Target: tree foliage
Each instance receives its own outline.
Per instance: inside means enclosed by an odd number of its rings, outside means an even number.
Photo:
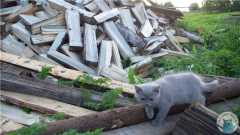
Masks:
[[[215,12],[219,12],[230,11],[232,6],[231,1],[232,0],[205,0],[203,3],[203,9],[210,12],[215,11]]]
[[[200,9],[198,3],[192,3],[189,8],[191,12],[192,11],[195,11]]]

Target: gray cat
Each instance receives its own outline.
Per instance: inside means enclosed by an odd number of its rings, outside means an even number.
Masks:
[[[180,73],[163,76],[163,77],[155,81],[135,86],[136,94],[135,96],[137,100],[145,105],[145,111],[147,115],[148,118],[151,119],[154,117],[154,109],[158,109],[158,114],[157,112],[156,117],[152,122],[153,125],[162,124],[163,121],[167,115],[169,110],[173,105],[182,104],[190,104],[196,102],[198,102],[205,105],[205,101],[206,99],[204,95],[205,92],[211,92],[212,89],[218,85],[218,81],[216,80],[213,81],[209,83],[206,83],[201,80],[199,76],[191,72],[187,72],[185,73]]]

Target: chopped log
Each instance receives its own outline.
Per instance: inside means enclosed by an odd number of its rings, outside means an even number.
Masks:
[[[48,25],[46,26],[42,26],[41,29],[41,33],[44,34],[58,34],[60,32],[66,32],[66,27],[65,26],[57,25]]]
[[[41,28],[42,26],[51,25],[64,25],[65,23],[64,19],[64,15],[63,14],[59,14],[57,15],[52,17],[46,20],[44,20],[40,21],[28,26],[32,34],[37,34],[41,32]]]
[[[117,27],[113,21],[108,21],[110,22],[106,22],[102,25],[104,25],[104,28],[106,32],[111,39],[115,41],[115,42],[118,46],[120,53],[123,57],[125,59],[129,58],[130,57],[134,56],[134,53],[133,52],[124,38],[119,31]]]
[[[48,51],[47,55],[54,60],[64,65],[70,66],[70,67],[78,70],[81,71],[88,73],[92,75],[95,75],[96,74],[95,70],[94,70],[91,68],[87,66],[79,61],[75,59],[65,55],[57,51],[51,50],[49,51]]]
[[[96,37],[96,31],[97,27],[96,25],[92,25],[85,23],[84,28],[85,26],[84,41],[84,52],[86,61],[92,64],[96,64],[98,61],[98,51]]]
[[[109,67],[111,63],[112,53],[112,49],[113,43],[112,41],[102,40],[100,52],[100,55],[98,67],[98,73],[99,75],[104,68],[108,68]]]
[[[5,16],[11,14],[15,12],[21,8],[21,6],[11,6],[13,7],[1,8],[0,12],[0,16]]]
[[[1,88],[4,90],[16,92],[33,95],[37,96],[46,97],[52,99],[53,99],[71,104],[79,106],[82,106],[84,102],[80,92],[79,91],[79,90],[72,88],[59,87],[58,85],[41,81],[35,79],[33,82],[33,79],[27,77],[25,78],[17,76],[17,75],[6,72],[2,72],[1,75]]]
[[[119,11],[116,7],[115,9],[114,9],[107,11],[101,13],[95,16],[94,15],[94,19],[98,22],[96,23],[102,23],[114,17],[118,16],[120,12]]]
[[[52,71],[50,73],[51,75],[66,79],[73,80],[75,80],[78,76],[82,76],[84,73],[80,71],[70,69],[62,67],[62,66],[53,65],[42,62],[21,57],[11,54],[0,51],[1,55],[0,60],[1,61],[12,64],[18,66],[22,67],[36,71],[41,71],[42,67],[43,67],[46,65],[52,67]],[[134,95],[135,91],[134,86],[130,84],[120,82],[115,80],[111,80],[111,82],[108,88],[123,88],[123,92],[130,95]],[[97,79],[101,77],[91,76],[95,79]]]
[[[35,16],[31,15],[29,15],[21,14],[20,17],[25,24],[28,25],[32,25],[41,21],[42,19],[39,18]]]
[[[9,34],[7,37],[2,40],[1,49],[6,52],[21,56],[24,56],[30,58],[34,55],[36,54],[30,49],[26,49],[29,48],[25,46],[24,43],[18,41],[13,35]]]
[[[80,15],[78,11],[76,10],[71,9],[67,9],[65,13],[65,17],[67,25],[68,34],[69,38],[69,45],[71,50],[81,50],[82,46],[83,47],[81,35],[80,22]]]
[[[81,14],[84,16],[88,17],[90,18],[94,16],[94,13],[88,11],[84,9],[80,8],[77,6],[71,4],[63,0],[48,0],[48,1],[53,8],[62,11],[60,10],[72,9],[76,10]]]
[[[50,36],[50,34],[46,35],[39,34],[37,35],[32,35],[31,38],[31,42],[35,45],[45,44],[53,42],[55,40],[56,36],[55,34],[51,34]]]
[[[218,114],[200,104],[197,104],[192,106],[188,109],[182,114],[181,114],[179,119],[176,124],[175,128],[173,131],[173,135],[191,135],[195,134],[210,135],[225,135],[224,133],[219,130],[221,129],[219,129],[216,121],[217,121]],[[239,135],[240,133],[240,128],[238,127],[236,131],[230,135]]]
[[[148,120],[145,115],[144,109],[144,105],[135,105],[133,106],[124,107],[106,111],[95,113],[94,113],[80,117],[67,119],[68,120],[63,120],[51,123],[49,123],[48,128],[45,132],[40,135],[43,135],[54,134],[63,132],[69,129],[75,129],[81,132],[97,129],[95,128],[101,128],[104,130],[109,130],[122,127],[140,123]],[[240,79],[233,83],[235,84],[236,88],[232,89],[231,85],[228,83],[223,84],[217,88],[216,89],[216,90],[222,87],[229,87],[229,88],[225,93],[237,91],[240,91],[240,85],[237,85],[240,83]],[[171,114],[183,111],[186,106],[173,106],[170,111],[169,114]],[[225,95],[221,95],[224,96],[220,98],[225,98]],[[233,96],[240,96],[240,95],[230,95]],[[214,98],[218,99],[221,97],[215,97]],[[215,101],[219,101],[221,100],[217,100]]]
[[[66,32],[59,32],[54,41],[49,49],[49,51],[57,51],[64,41],[65,40]]]
[[[5,18],[5,21],[10,22],[15,22],[19,19],[19,15],[22,14],[30,14],[34,13],[37,9],[36,5],[30,4],[27,5],[21,8],[15,12],[11,14]]]
[[[142,38],[132,31],[126,27],[118,23],[116,25],[119,31],[122,35],[124,38],[130,45],[135,46],[139,48],[144,48],[145,44],[145,43],[143,39],[144,38]]]
[[[133,32],[136,33],[136,30],[133,20],[131,13],[129,9],[120,9],[120,14],[121,22],[122,24]]]
[[[123,69],[122,62],[121,64],[121,59],[118,48],[114,41],[112,41],[112,47],[113,51],[112,49],[112,55],[113,63],[120,68]]]
[[[13,24],[11,27],[12,32],[15,36],[21,40],[26,44],[34,51],[38,54],[40,54],[41,51],[37,48],[32,45],[30,37],[31,37],[31,34],[30,33],[25,27],[22,23],[18,22],[18,23]]]

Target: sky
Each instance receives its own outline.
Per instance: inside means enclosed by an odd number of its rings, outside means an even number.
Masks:
[[[202,5],[202,1],[204,0],[151,0],[159,3],[164,3],[169,1],[173,3],[175,7],[188,7],[191,5],[189,4],[195,3],[195,2],[199,4],[200,7]],[[184,10],[184,11],[187,9],[181,9],[179,10]]]

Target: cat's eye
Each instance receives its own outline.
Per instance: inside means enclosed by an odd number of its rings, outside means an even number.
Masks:
[[[153,101],[153,98],[150,98],[150,101]]]
[[[145,100],[145,98],[141,98],[141,100]]]

